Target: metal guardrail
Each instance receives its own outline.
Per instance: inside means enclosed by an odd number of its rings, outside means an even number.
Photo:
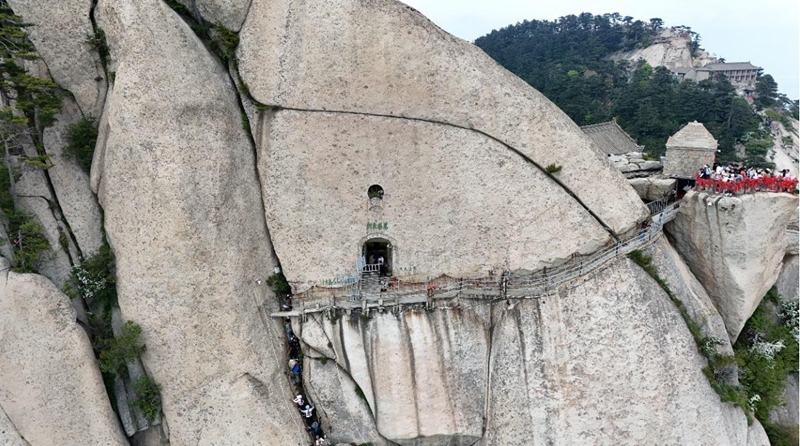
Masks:
[[[662,235],[664,224],[675,219],[680,207],[680,201],[670,203],[666,200],[658,200],[658,204],[647,207],[660,211],[651,216],[652,221],[648,227],[642,228],[634,235],[587,256],[575,256],[565,263],[553,268],[547,268],[531,273],[515,273],[508,271],[498,274],[475,278],[458,278],[442,276],[421,281],[407,281],[400,278],[381,278],[387,285],[383,291],[365,292],[365,288],[375,288],[371,286],[365,286],[364,280],[341,288],[313,289],[295,296],[296,314],[315,313],[334,308],[367,310],[374,307],[411,304],[433,304],[437,300],[450,300],[455,298],[480,301],[491,301],[502,299],[536,298],[552,295],[556,290],[597,270],[608,263],[652,243]],[[794,224],[787,227],[788,232],[798,232],[798,226]],[[286,312],[272,314],[277,317],[286,317]]]
[[[676,217],[680,202],[668,203],[665,199],[662,204],[649,208],[661,211],[652,216],[652,222],[648,227],[642,228],[634,235],[587,256],[575,256],[565,263],[553,268],[547,268],[531,273],[514,273],[507,271],[501,274],[475,278],[458,278],[442,276],[421,281],[408,281],[396,277],[385,280],[386,286],[366,293],[366,287],[363,279],[357,283],[339,288],[314,288],[294,296],[295,305],[300,307],[303,313],[319,312],[332,308],[352,309],[403,303],[408,304],[429,302],[439,299],[451,299],[457,297],[465,299],[477,299],[534,298],[552,294],[560,287],[589,274],[610,261],[650,244],[661,236],[663,225]],[[286,315],[277,312],[275,316]]]

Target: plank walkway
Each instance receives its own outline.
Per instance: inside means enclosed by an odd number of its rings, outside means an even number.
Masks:
[[[347,312],[358,311],[366,313],[375,309],[393,311],[406,306],[423,305],[429,308],[480,304],[509,299],[534,299],[552,295],[559,289],[574,283],[635,250],[645,247],[662,237],[663,225],[674,219],[681,203],[665,203],[649,205],[652,213],[652,222],[649,227],[626,239],[618,242],[588,256],[576,257],[557,267],[524,274],[509,273],[479,278],[455,278],[443,276],[423,282],[407,283],[400,281],[394,287],[382,292],[373,286],[367,286],[364,279],[346,287],[327,289],[327,296],[293,296],[294,310],[271,313],[272,317],[297,317],[309,314],[339,310]]]

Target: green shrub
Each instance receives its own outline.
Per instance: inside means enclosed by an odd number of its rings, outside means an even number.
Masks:
[[[355,384],[355,391],[356,395],[366,403],[368,403],[367,399],[363,391],[358,384]]]
[[[550,174],[558,172],[562,170],[562,166],[560,165],[553,164],[549,164],[546,168],[545,170]]]
[[[109,49],[104,31],[95,25],[93,33],[86,36],[85,41],[90,47],[92,49],[97,52],[104,67],[107,65],[109,53]]]
[[[166,4],[177,13],[183,15],[189,15],[189,12],[187,8],[182,4],[174,0],[165,0]]]
[[[140,411],[146,418],[152,421],[156,418],[161,407],[160,386],[149,377],[144,377],[131,382],[131,387],[138,396],[132,403],[134,407]]]
[[[97,253],[87,258],[78,266],[73,267],[71,273],[71,280],[74,290],[91,305],[99,304],[104,310],[109,311],[117,301],[115,267],[115,261],[113,253],[108,244],[104,242]]]
[[[793,427],[775,424],[767,421],[761,421],[762,424],[769,438],[771,446],[796,446],[800,443],[800,439],[797,426]]]
[[[783,397],[786,379],[789,374],[798,370],[798,354],[796,304],[781,304],[778,321],[770,315],[778,293],[773,288],[765,297],[745,325],[736,342],[734,348],[740,372],[740,382],[746,390],[748,399],[756,417],[763,422],[769,422],[769,412],[784,404]]]
[[[266,283],[276,294],[280,296],[282,295],[291,294],[291,288],[282,272],[280,273],[274,274],[268,278]]]
[[[41,169],[45,170],[54,167],[52,163],[48,162],[51,155],[45,154],[29,157],[23,157],[21,158],[24,164],[29,167]]]
[[[223,61],[227,61],[233,59],[235,56],[235,51],[239,43],[239,35],[226,27],[219,21],[213,26],[214,36],[211,46],[218,54]]]
[[[23,273],[32,273],[37,272],[43,254],[47,252],[51,249],[50,244],[43,234],[42,228],[40,224],[32,219],[28,219],[23,223],[19,225],[18,230],[11,233],[10,236],[15,239],[12,271]]]
[[[126,361],[137,358],[145,351],[145,345],[138,345],[138,339],[141,333],[141,327],[128,320],[123,326],[121,335],[116,338],[101,339],[98,343],[98,348],[100,349],[99,362],[101,371],[109,373],[116,373],[125,366]]]
[[[69,126],[67,130],[66,137],[68,144],[64,149],[63,153],[68,157],[74,160],[86,173],[90,172],[94,151],[98,136],[98,131],[95,126],[95,119],[89,116]]]

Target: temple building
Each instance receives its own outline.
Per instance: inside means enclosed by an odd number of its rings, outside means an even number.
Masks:
[[[743,84],[748,85],[753,84],[763,68],[753,65],[749,62],[719,63],[715,63],[707,65],[703,67],[677,67],[673,71],[680,81],[689,80],[698,82],[712,78],[714,74],[720,73],[728,77],[731,82],[735,84]]]

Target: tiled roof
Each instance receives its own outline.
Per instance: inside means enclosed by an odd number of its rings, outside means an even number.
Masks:
[[[696,148],[701,149],[716,150],[718,145],[717,142],[703,124],[696,121],[689,123],[669,138],[666,144],[666,148]]]
[[[643,147],[636,144],[636,141],[631,138],[626,132],[618,126],[615,120],[604,123],[589,125],[581,127],[584,132],[592,141],[597,148],[603,153],[617,155],[632,152],[638,152],[642,151]]]
[[[762,68],[753,65],[749,62],[734,62],[730,63],[717,63],[709,64],[702,68],[708,69],[712,71],[719,71],[742,70],[757,70]]]

